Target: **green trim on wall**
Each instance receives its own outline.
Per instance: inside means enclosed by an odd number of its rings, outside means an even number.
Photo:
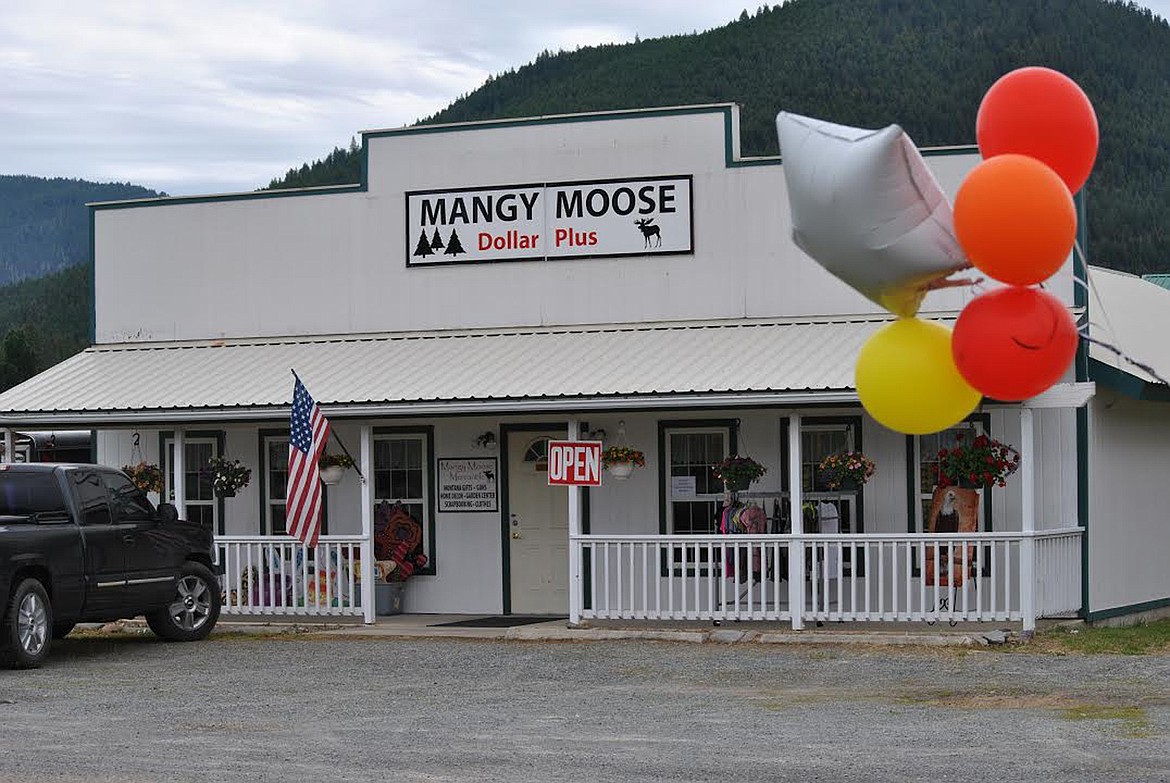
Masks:
[[[1156,599],[1140,603],[1107,609],[1095,612],[1083,612],[1084,619],[1088,622],[1154,610],[1170,606],[1170,597]]]
[[[273,437],[290,438],[289,428],[279,428],[277,429],[258,429],[257,440],[258,470],[258,488],[259,492],[258,505],[260,526],[262,530],[267,524],[267,503],[266,488],[268,468],[266,438]],[[327,503],[323,502],[322,526],[321,535],[327,534]],[[323,487],[327,498],[327,487]]]
[[[1170,401],[1170,386],[1147,381],[1118,368],[1095,359],[1089,358],[1088,363],[1088,380],[1095,381],[1134,400],[1164,402]]]

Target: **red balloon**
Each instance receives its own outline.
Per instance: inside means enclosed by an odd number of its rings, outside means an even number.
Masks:
[[[1099,137],[1097,118],[1088,97],[1074,81],[1057,70],[1033,66],[1011,71],[995,82],[985,95],[979,107],[976,124],[978,146],[985,159],[1008,153],[1022,154],[1038,159],[1057,172],[1072,193],[1078,192],[1088,178],[1096,157]]]
[[[969,384],[989,398],[1005,401],[1023,400],[1041,393],[1058,381],[1070,367],[1076,352],[1078,337],[1076,326],[1068,310],[1058,298],[1039,289],[1015,286],[1007,286],[981,295],[967,304],[960,314],[952,333],[952,353],[959,372]]]

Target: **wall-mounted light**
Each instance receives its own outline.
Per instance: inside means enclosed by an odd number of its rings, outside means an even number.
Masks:
[[[486,450],[495,450],[497,446],[497,439],[494,431],[488,430],[475,437],[473,443],[475,447]]]

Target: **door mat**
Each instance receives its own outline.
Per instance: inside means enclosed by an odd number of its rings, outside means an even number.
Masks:
[[[467,619],[456,621],[433,624],[427,627],[459,627],[482,628],[494,628],[509,627],[546,622],[560,619],[565,621],[566,617],[546,616],[498,615]]]

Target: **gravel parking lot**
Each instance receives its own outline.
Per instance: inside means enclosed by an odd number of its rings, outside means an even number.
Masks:
[[[909,780],[1170,781],[1170,656],[1063,656],[1025,651],[824,646],[685,644],[641,640],[575,643],[456,640],[336,639],[218,635],[205,643],[174,645],[132,634],[114,637],[72,638],[58,644],[45,669],[0,674],[0,780],[9,781],[633,781],[904,781]]]

